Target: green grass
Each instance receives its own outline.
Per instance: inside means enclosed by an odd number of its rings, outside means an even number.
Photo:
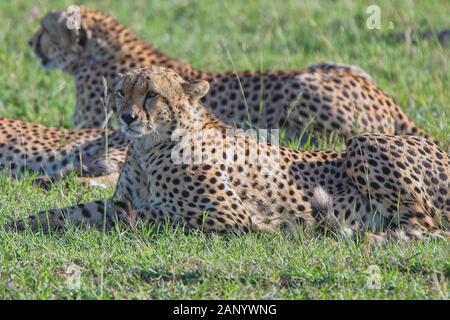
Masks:
[[[377,248],[366,243],[339,241],[329,236],[315,237],[299,230],[293,233],[253,234],[236,237],[206,236],[200,233],[185,235],[180,231],[166,230],[158,231],[139,225],[135,231],[122,228],[106,234],[98,230],[69,228],[63,232],[48,235],[27,233],[19,234],[0,231],[0,298],[10,299],[15,298],[106,298],[285,298],[290,299],[323,298],[448,299],[448,279],[450,275],[449,243],[445,240],[404,244],[391,243]],[[418,30],[448,28],[449,1],[328,1],[264,1],[252,2],[230,1],[150,1],[138,0],[129,3],[124,1],[79,1],[110,13],[168,54],[192,62],[195,67],[209,70],[252,69],[261,68],[296,69],[322,61],[332,61],[359,65],[369,73],[384,90],[394,96],[409,116],[420,126],[446,145],[450,144],[450,96],[449,47],[444,47],[433,41],[420,43],[416,46],[392,41],[389,34],[412,28]],[[58,71],[48,73],[40,68],[27,46],[27,40],[38,24],[38,19],[50,9],[70,4],[66,1],[18,1],[0,1],[0,116],[19,118],[47,125],[69,127],[74,100],[74,84],[70,78]],[[41,209],[63,206],[109,196],[113,191],[78,186],[70,179],[46,192],[30,185],[33,177],[15,181],[4,176],[0,178],[0,225]],[[381,7],[382,30],[368,30],[365,24],[367,6],[375,2]],[[81,288],[69,289],[66,269],[75,264],[81,271]],[[367,288],[368,268],[371,264],[379,267],[381,276],[380,289]],[[324,139],[320,146],[308,144],[306,148],[337,148],[329,139]],[[387,28],[393,22],[394,30]]]

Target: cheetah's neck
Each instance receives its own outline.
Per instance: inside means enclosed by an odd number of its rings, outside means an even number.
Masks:
[[[82,8],[85,21],[88,23],[92,41],[87,51],[88,53],[85,58],[87,64],[93,66],[115,71],[120,73],[124,73],[132,69],[154,65],[163,65],[172,69],[185,78],[192,79],[209,79],[212,75],[209,73],[195,69],[188,63],[171,57],[155,48],[150,44],[138,38],[136,34],[113,18],[93,9],[86,8]]]

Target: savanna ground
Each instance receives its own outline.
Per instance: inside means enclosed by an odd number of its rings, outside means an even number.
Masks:
[[[378,248],[367,243],[338,240],[331,236],[314,236],[301,230],[288,234],[252,234],[237,237],[206,236],[200,233],[185,235],[179,230],[164,229],[157,231],[139,224],[137,230],[121,228],[109,233],[91,229],[70,228],[54,234],[11,233],[0,231],[0,299],[24,299],[72,298],[93,299],[134,298],[199,298],[372,299],[447,299],[450,273],[449,244],[446,240],[402,244],[390,243]],[[406,112],[421,127],[447,145],[450,141],[450,96],[449,47],[442,46],[433,38],[427,42],[419,40],[417,46],[407,42],[396,42],[391,35],[409,29],[424,30],[448,28],[450,4],[447,0],[436,1],[325,1],[153,1],[78,1],[110,13],[165,52],[193,63],[196,67],[211,70],[250,69],[263,68],[296,69],[324,60],[358,65],[369,73],[383,89],[395,97]],[[58,71],[48,73],[34,60],[27,45],[28,36],[37,28],[39,19],[47,10],[68,5],[69,1],[44,1],[16,0],[0,1],[0,116],[18,118],[47,125],[69,127],[74,100],[74,84],[70,78]],[[0,224],[41,209],[63,206],[109,196],[113,190],[79,186],[70,178],[47,191],[32,186],[33,176],[20,180],[9,179],[4,173],[0,180]],[[370,30],[366,27],[367,7],[376,3],[381,9],[381,30]],[[305,148],[342,148],[342,142],[325,135],[318,145],[307,144]],[[379,288],[370,286],[370,272],[379,269]],[[78,269],[80,286],[76,283]],[[299,147],[293,140],[290,146]]]

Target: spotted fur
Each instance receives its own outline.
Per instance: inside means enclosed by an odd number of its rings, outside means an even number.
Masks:
[[[70,171],[83,175],[96,176],[110,174],[119,170],[123,163],[123,159],[126,152],[127,138],[120,133],[101,129],[71,129],[51,128],[19,120],[0,118],[0,169],[6,169],[12,176],[21,177],[26,170],[43,176],[52,177],[62,177]]]
[[[173,69],[183,77],[189,79],[203,79],[210,82],[211,91],[201,100],[221,121],[241,127],[250,125],[262,128],[271,128],[286,127],[290,135],[297,133],[313,118],[315,129],[337,132],[346,137],[363,132],[376,132],[388,134],[425,135],[403,112],[394,100],[380,89],[364,71],[354,66],[335,64],[317,64],[303,70],[291,71],[257,71],[214,73],[194,69],[190,64],[167,56],[136,36],[132,31],[120,24],[113,18],[98,11],[81,6],[81,22],[80,29],[68,29],[66,10],[52,11],[43,18],[39,30],[30,38],[30,44],[44,66],[51,68],[60,68],[74,77],[76,85],[76,103],[73,121],[79,127],[100,127],[105,119],[101,101],[103,97],[103,76],[107,81],[111,91],[114,87],[118,73],[124,73],[131,69],[153,65],[162,65]]]
[[[383,93],[372,81],[369,75],[357,67],[331,64],[319,64],[302,71],[284,71],[209,73],[193,69],[189,64],[166,56],[138,38],[129,30],[112,18],[92,9],[81,7],[81,29],[68,29],[66,12],[61,10],[48,13],[41,21],[41,27],[29,41],[46,68],[60,68],[75,77],[77,94],[74,122],[78,127],[101,127],[105,119],[102,100],[104,94],[103,76],[108,82],[110,94],[119,74],[138,66],[156,64],[170,66],[186,78],[200,78],[210,81],[211,90],[202,100],[220,120],[239,127],[254,126],[262,128],[277,128],[284,125],[288,134],[297,133],[310,119],[315,118],[314,128],[341,132],[345,137],[363,131],[393,133],[422,134],[400,109],[393,99]],[[20,135],[30,137],[20,140],[20,145],[16,145],[15,128],[10,128],[11,122],[0,119],[4,134],[0,139],[1,146],[0,163],[3,167],[11,167],[13,174],[25,168],[47,175],[60,175],[69,168],[78,168],[79,164],[76,159],[82,158],[85,163],[90,163],[89,175],[95,175],[100,172],[108,174],[123,166],[128,140],[117,132],[111,132],[107,150],[113,154],[97,154],[99,161],[93,160],[91,152],[84,154],[90,138],[87,134],[66,146],[77,154],[63,155],[61,161],[46,161],[54,159],[47,143],[33,138],[31,132],[21,131]],[[46,128],[23,123],[22,126],[32,127],[39,131],[46,132]],[[93,144],[104,145],[99,131]],[[33,155],[25,156],[26,150],[30,148],[33,140]],[[48,129],[54,134],[61,135],[56,129]],[[260,109],[262,98],[264,109]]]
[[[119,220],[133,225],[136,217],[154,225],[168,221],[180,224],[189,229],[200,229],[206,232],[244,232],[260,230],[269,231],[298,224],[309,226],[324,222],[326,226],[348,236],[370,229],[377,236],[387,232],[407,239],[439,234],[438,225],[440,219],[449,215],[449,158],[444,152],[424,138],[375,134],[364,134],[348,139],[346,152],[322,151],[296,151],[255,139],[251,134],[234,130],[219,120],[200,104],[199,100],[207,93],[209,86],[207,81],[186,81],[172,70],[160,67],[152,67],[128,72],[117,84],[116,99],[121,130],[132,140],[113,198],[41,213],[14,223],[8,227],[22,229],[28,227],[45,230],[62,226],[68,222],[101,226],[105,221],[109,227]]]

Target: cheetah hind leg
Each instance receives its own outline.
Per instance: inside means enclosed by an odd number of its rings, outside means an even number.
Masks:
[[[399,227],[401,228],[389,229],[384,231],[380,231],[376,232],[366,230],[359,233],[360,239],[365,239],[367,238],[370,242],[378,244],[382,244],[388,241],[401,242],[410,242],[416,240],[448,239],[449,241],[450,237],[448,232],[443,231],[439,230],[431,231],[426,231],[420,230],[416,228],[410,227]]]
[[[372,227],[362,221],[362,220],[351,223],[343,217],[335,215],[333,207],[333,197],[320,187],[314,188],[314,195],[312,199],[311,204],[313,215],[317,217],[333,232],[345,239],[358,239],[362,240],[367,239],[370,243],[381,244],[385,243],[389,240],[407,242],[414,240],[439,238],[440,239],[449,239],[450,233],[439,229],[426,227],[417,221],[405,221],[399,226],[387,225]]]
[[[416,218],[412,218],[411,220],[398,226],[387,226],[383,230],[375,231],[366,230],[362,229],[358,234],[361,239],[367,239],[372,242],[379,243],[384,243],[388,241],[401,242],[408,242],[416,240],[450,239],[450,233],[447,231],[441,230],[435,227],[427,227],[417,222]]]

